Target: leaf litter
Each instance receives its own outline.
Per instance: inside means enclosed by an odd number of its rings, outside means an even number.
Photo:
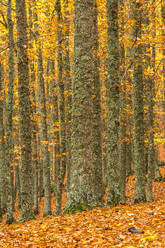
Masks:
[[[154,202],[147,202],[134,205],[133,202],[134,180],[134,176],[131,176],[128,181],[127,186],[127,200],[126,205],[120,205],[115,207],[99,208],[70,215],[63,215],[55,217],[54,216],[42,217],[43,201],[40,204],[40,215],[36,216],[35,220],[28,221],[24,223],[14,223],[10,225],[5,225],[5,218],[0,224],[0,247],[7,248],[23,248],[27,247],[31,248],[51,247],[58,248],[84,248],[89,247],[100,248],[121,247],[125,248],[140,247],[165,247],[165,182],[153,182]],[[164,178],[165,175],[165,168],[161,167],[161,172]],[[20,212],[19,211],[16,211],[14,215],[18,220]],[[64,194],[63,199],[63,205],[65,205],[66,198]],[[52,206],[55,206],[55,199],[52,199]]]

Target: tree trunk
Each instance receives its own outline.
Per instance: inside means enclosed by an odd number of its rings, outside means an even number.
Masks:
[[[19,122],[20,134],[21,156],[21,221],[28,220],[34,218],[32,207],[33,203],[32,194],[32,172],[31,149],[31,125],[30,114],[31,114],[30,105],[29,79],[28,60],[27,50],[28,46],[27,37],[27,24],[26,9],[25,0],[16,0],[17,34],[18,39],[17,42],[17,55],[18,77],[18,88],[19,110]]]
[[[29,69],[30,67],[30,88],[32,103],[31,111],[32,119],[32,152],[33,172],[33,197],[34,213],[37,214],[38,214],[38,176],[38,165],[39,167],[38,160],[38,147],[37,140],[38,128],[38,124],[36,119],[37,115],[36,104],[36,92],[35,87],[36,77],[35,70],[34,59],[31,59]],[[33,45],[33,38],[34,40],[33,33],[33,15],[32,6],[30,3],[29,8],[29,17],[30,35],[30,39],[29,46],[32,51],[34,50]]]
[[[165,111],[165,46],[164,42],[165,32],[165,27],[164,29],[165,25],[165,4],[164,0],[161,0],[161,9],[162,25],[162,41],[163,57],[163,70],[162,68],[163,74],[163,78],[164,94],[163,109],[164,113]],[[164,126],[164,136],[165,134],[165,124]],[[164,118],[164,124],[165,122],[165,116]]]
[[[65,99],[65,123],[66,123],[65,127],[66,137],[65,141],[66,145],[66,154],[67,172],[67,187],[71,186],[70,185],[70,176],[71,156],[71,119],[72,99],[72,81],[70,73],[71,69],[70,66],[69,47],[69,38],[70,26],[70,22],[69,18],[70,16],[69,9],[69,5],[68,0],[64,0],[64,27],[66,27],[66,30],[64,35],[64,39],[65,53],[63,53],[63,67],[64,71],[63,76],[64,83]]]
[[[14,48],[13,27],[12,16],[11,14],[12,10],[11,6],[12,2],[13,1],[9,0],[8,3],[7,17],[8,23],[8,34],[10,47],[9,50],[9,60],[8,58],[9,64],[9,79],[8,92],[8,96],[6,110],[6,157],[7,175],[8,179],[7,192],[8,197],[7,204],[7,218],[6,223],[11,223],[14,219],[12,215],[14,201],[13,196],[13,168],[11,167],[12,157],[13,142],[12,137],[12,129],[13,123],[12,123],[13,103],[13,97],[14,77]]]
[[[44,79],[43,75],[43,71],[42,56],[41,49],[39,49],[38,58],[38,76],[39,90],[38,95],[39,93],[40,108],[40,112],[39,114],[41,119],[40,121],[41,125],[39,130],[40,134],[40,141],[42,154],[43,166],[43,175],[44,193],[44,214],[42,215],[46,216],[51,214],[51,200],[50,181],[50,168],[49,157],[48,144],[48,140],[46,116],[46,107],[45,90]]]
[[[94,35],[93,39],[94,45],[93,44],[94,68],[95,68],[94,75],[93,96],[93,125],[92,129],[93,133],[93,157],[94,155],[93,167],[96,169],[95,176],[96,177],[94,182],[96,183],[95,188],[96,192],[99,196],[99,202],[101,203],[102,200],[105,192],[104,189],[103,181],[102,166],[102,130],[101,109],[101,96],[99,68],[98,48],[99,46],[98,41],[98,37],[97,12],[97,2],[98,1],[94,0],[94,17],[93,15],[94,21],[93,19],[94,27]]]
[[[134,65],[133,86],[133,94],[134,108],[133,112],[134,124],[134,161],[135,181],[135,187],[134,202],[137,203],[146,201],[145,184],[145,179],[144,156],[144,115],[143,92],[143,81],[142,58],[142,46],[141,44],[137,44],[136,41],[141,39],[142,12],[142,8],[140,3],[139,2],[137,3],[133,3],[132,8],[133,14],[132,12],[134,22],[133,31],[133,37],[135,45],[134,47],[133,56],[134,56],[133,61]]]
[[[51,200],[50,179],[50,167],[49,154],[48,145],[49,141],[48,141],[47,120],[46,102],[45,87],[45,82],[44,77],[42,52],[41,48],[41,44],[39,39],[38,26],[38,19],[36,6],[35,5],[33,16],[34,28],[36,47],[37,45],[37,76],[39,88],[38,87],[37,97],[40,104],[39,108],[38,109],[38,114],[40,118],[40,123],[39,132],[41,148],[42,153],[43,169],[43,175],[44,195],[44,211],[43,216],[51,215]],[[34,4],[36,4],[36,0],[33,0]]]
[[[94,116],[93,101],[92,97],[96,96],[96,88],[94,88],[94,81],[96,76],[95,71],[95,56],[92,49],[95,47],[95,26],[94,21],[96,20],[94,16],[94,1],[92,0],[80,1],[82,0],[75,0],[75,21],[74,44],[74,70],[73,87],[72,110],[72,125],[71,148],[71,152],[72,156],[71,161],[70,182],[70,186],[67,193],[67,203],[65,207],[65,212],[74,212],[84,210],[84,209],[102,204],[102,200],[99,192],[96,192],[96,180],[101,175],[98,175],[98,168],[94,166],[94,161],[98,161],[98,154],[99,150],[93,152],[94,145],[93,134],[93,120]],[[97,182],[101,186],[103,182]]]
[[[111,1],[107,0],[107,5],[108,27],[108,51],[109,55],[108,64],[108,68],[107,89],[108,93],[107,102],[108,113],[107,118],[107,159],[108,187],[108,191],[107,204],[114,205],[118,204],[120,200],[119,172],[119,149],[118,145],[119,139],[119,48],[118,25],[118,0],[113,0]]]
[[[6,214],[7,200],[7,191],[6,187],[8,186],[8,178],[6,177],[7,171],[6,165],[5,150],[4,133],[4,125],[3,121],[4,111],[4,102],[2,90],[3,88],[3,70],[1,62],[0,65],[0,189],[1,207],[1,214],[2,216],[5,212]]]
[[[64,90],[64,83],[65,83],[63,79],[63,68],[62,47],[62,30],[61,23],[62,21],[61,4],[60,0],[57,0],[56,6],[57,18],[57,24],[58,22],[57,31],[58,52],[58,59],[57,57],[58,67],[58,77],[57,81],[58,99],[59,118],[60,130],[60,154],[61,158],[60,163],[60,169],[58,173],[57,179],[56,198],[56,207],[55,214],[57,215],[59,214],[61,210],[62,196],[63,183],[66,171],[66,142],[65,121],[65,111]]]

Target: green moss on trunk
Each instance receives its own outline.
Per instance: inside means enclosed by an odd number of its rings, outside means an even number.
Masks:
[[[107,106],[108,110],[107,119],[107,171],[108,191],[107,204],[115,205],[119,203],[120,199],[119,175],[119,149],[118,145],[119,133],[119,78],[119,48],[118,25],[118,0],[113,0],[111,1],[107,0],[107,6],[108,28],[108,51],[109,55],[108,62],[108,75],[106,87],[107,87]]]

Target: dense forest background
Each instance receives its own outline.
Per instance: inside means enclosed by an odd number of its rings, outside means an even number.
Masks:
[[[64,213],[73,213],[99,206],[124,204],[126,200],[125,192],[127,177],[135,172],[134,203],[153,201],[152,186],[153,180],[162,180],[159,165],[164,161],[160,161],[159,150],[165,145],[164,130],[165,92],[165,62],[164,58],[165,52],[164,41],[165,8],[163,0],[96,0],[48,0],[1,0],[0,5],[0,211],[1,217],[7,213],[6,223],[11,224],[14,220],[13,213],[16,207],[21,209],[20,222],[32,219],[38,212],[39,201],[44,198],[43,216]],[[62,209],[62,192],[66,192],[67,202]],[[54,195],[56,200],[55,206],[51,206],[51,199]]]

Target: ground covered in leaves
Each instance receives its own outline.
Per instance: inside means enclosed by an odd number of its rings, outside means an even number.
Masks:
[[[44,218],[38,216],[36,220],[29,221],[21,224],[4,225],[4,220],[0,224],[0,248],[13,247],[17,247],[21,248],[26,247],[38,248],[43,247],[78,248],[93,247],[97,248],[122,247],[128,248],[135,247],[165,247],[165,182],[154,182],[154,193],[155,201],[151,203],[143,203],[136,205],[132,205],[134,186],[134,176],[129,178],[127,186],[127,205],[120,205],[116,207],[101,208],[97,208],[90,211],[86,211],[72,215],[64,215],[57,217],[52,216]],[[128,231],[129,227],[133,227],[144,232],[143,234],[134,234]],[[161,172],[165,177],[165,168],[161,168]],[[18,214],[18,212],[15,213],[18,220]],[[42,202],[40,208],[44,207]]]

